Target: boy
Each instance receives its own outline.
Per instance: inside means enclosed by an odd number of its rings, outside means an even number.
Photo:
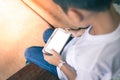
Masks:
[[[61,56],[54,50],[52,50],[52,56],[48,55],[44,53],[43,55],[45,60],[50,64],[57,66],[57,73],[56,73],[59,77],[60,80],[110,80],[119,75],[120,73],[120,35],[119,37],[120,31],[120,16],[115,10],[112,5],[112,1],[114,0],[54,0],[54,2],[60,6],[72,22],[71,25],[73,26],[64,27],[67,29],[72,33],[75,38],[70,41],[64,49]],[[83,28],[88,27],[88,29],[80,36],[79,37],[79,32],[82,30],[78,30],[82,27]]]

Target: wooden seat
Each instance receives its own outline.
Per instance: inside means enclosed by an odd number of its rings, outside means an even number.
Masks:
[[[59,80],[57,76],[56,76],[50,72],[44,69],[40,68],[34,64],[33,63],[29,63],[31,64],[27,65],[17,72],[8,78],[7,80]]]

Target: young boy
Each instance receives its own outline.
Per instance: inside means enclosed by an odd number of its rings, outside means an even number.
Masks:
[[[57,70],[56,74],[58,75],[60,80],[110,80],[114,78],[120,74],[120,35],[119,37],[120,31],[120,15],[117,13],[112,5],[112,1],[114,0],[54,0],[54,2],[60,6],[72,22],[71,25],[73,26],[64,27],[67,29],[71,32],[72,32],[73,36],[75,36],[67,45],[64,49],[61,56],[54,50],[52,50],[52,56],[48,55],[44,53],[43,55],[45,60],[50,64],[57,66]],[[88,27],[88,29],[80,36],[79,37],[79,32],[82,30],[78,30],[82,27]]]

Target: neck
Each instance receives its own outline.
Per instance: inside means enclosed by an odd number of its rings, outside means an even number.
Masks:
[[[97,35],[105,34],[113,32],[118,26],[120,22],[120,15],[115,11],[113,7],[111,7],[111,9],[107,11],[96,14],[97,15],[93,18],[92,23],[93,28],[91,29],[90,34]]]

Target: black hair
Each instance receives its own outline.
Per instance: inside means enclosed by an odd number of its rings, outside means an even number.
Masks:
[[[54,2],[61,6],[61,7],[65,12],[69,9],[67,8],[70,7],[82,9],[96,12],[104,11],[109,9],[111,5],[113,0],[54,0]]]
[[[118,4],[119,6],[120,4],[120,0],[115,0],[114,3]]]

